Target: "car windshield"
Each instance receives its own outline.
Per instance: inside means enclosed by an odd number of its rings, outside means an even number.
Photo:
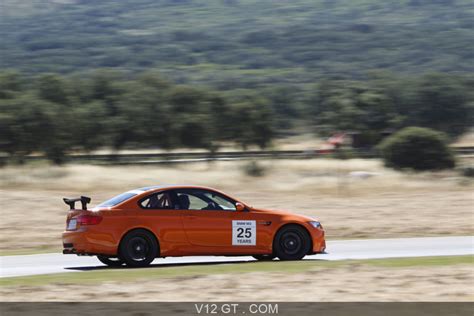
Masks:
[[[97,207],[111,207],[123,202],[131,198],[132,197],[137,195],[137,193],[129,192],[125,192],[110,199],[98,205]]]

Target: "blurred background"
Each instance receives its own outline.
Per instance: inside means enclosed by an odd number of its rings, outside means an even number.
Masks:
[[[413,0],[380,2],[367,0],[306,1],[196,0],[129,1],[45,0],[3,0],[1,10],[0,149],[9,156],[21,160],[26,155],[38,153],[57,163],[63,162],[67,154],[107,148],[118,150],[126,148],[198,148],[214,151],[230,142],[231,148],[270,147],[273,140],[293,135],[307,134],[325,137],[337,132],[356,132],[368,148],[375,145],[385,133],[391,133],[405,126],[424,126],[444,132],[453,140],[473,126],[473,37],[473,6],[470,0]]]
[[[473,194],[474,174],[474,6],[471,0],[293,0],[289,1],[251,0],[2,0],[0,7],[0,191],[1,217],[0,250],[3,255],[61,251],[60,233],[64,227],[67,208],[60,199],[65,196],[90,195],[94,204],[131,188],[164,183],[191,183],[213,186],[258,207],[285,209],[320,218],[330,239],[402,237],[474,234]],[[418,286],[411,270],[385,295],[376,288],[362,295],[351,280],[349,270],[341,272],[340,284],[327,291],[325,298],[375,300],[382,299],[473,299],[472,264],[460,274],[452,275],[443,270],[425,271],[426,288]],[[22,288],[4,289],[9,299],[64,299],[61,288]],[[383,269],[373,275],[372,268],[361,269],[368,274],[365,284],[378,284],[380,275],[394,274]],[[438,292],[425,291],[438,283],[440,274],[448,284],[463,283]],[[268,292],[266,299],[302,299],[289,289],[274,296]],[[242,285],[242,298],[255,299],[251,290]],[[144,299],[171,299],[156,293]],[[120,297],[141,300],[129,291]],[[87,288],[82,292],[70,291],[87,299]],[[348,293],[334,296],[340,288],[346,288]],[[222,290],[234,288],[223,281]],[[105,291],[118,292],[117,285]]]

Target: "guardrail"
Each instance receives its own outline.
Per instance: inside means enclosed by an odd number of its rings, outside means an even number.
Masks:
[[[142,153],[120,154],[75,154],[67,156],[67,162],[86,162],[100,164],[116,164],[120,165],[129,164],[142,164],[165,163],[180,163],[219,160],[239,160],[250,159],[273,158],[279,159],[290,158],[310,158],[316,155],[316,151],[287,150],[286,151],[264,150],[260,151],[241,151],[209,152],[198,152]],[[46,157],[34,155],[36,156],[25,156],[23,160],[28,161],[42,160]],[[0,160],[5,160],[9,157],[1,156]]]
[[[455,154],[460,155],[470,155],[474,154],[474,146],[461,146],[459,147],[451,147]]]
[[[209,152],[149,153],[113,154],[74,154],[67,157],[67,162],[87,162],[95,164],[115,164],[120,165],[137,164],[185,163],[190,162],[213,161],[238,160],[259,159],[265,158],[268,159],[306,159],[326,157],[336,157],[338,153],[319,150],[253,150],[251,151],[235,151]],[[371,158],[377,157],[375,152],[371,150],[351,149],[349,154],[354,157]],[[452,147],[453,151],[458,155],[474,155],[474,145],[467,147]],[[27,156],[23,158],[26,161],[42,160],[46,157],[40,156]],[[4,162],[9,158],[6,156],[0,156],[0,161]]]

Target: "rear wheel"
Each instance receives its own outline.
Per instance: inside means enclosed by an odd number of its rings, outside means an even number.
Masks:
[[[142,267],[147,266],[158,256],[159,252],[159,246],[157,241],[153,235],[145,230],[140,229],[129,232],[123,239],[120,245],[120,254],[127,266],[134,267]]]
[[[305,255],[309,253],[311,245],[311,241],[310,237],[308,233],[303,227],[296,225],[287,225],[280,229],[275,237],[274,244],[274,250],[277,257],[281,260],[298,260],[302,259]]]
[[[124,261],[119,258],[109,257],[98,255],[97,257],[99,261],[108,266],[113,267],[118,267],[123,265],[124,263]]]
[[[252,257],[260,261],[269,261],[273,260],[276,256],[272,254],[264,254],[260,255],[253,255]]]

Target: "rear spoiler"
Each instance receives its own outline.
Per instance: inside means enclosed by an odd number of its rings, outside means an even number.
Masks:
[[[79,198],[73,198],[71,199],[67,198],[63,198],[63,200],[68,206],[69,204],[70,210],[75,209],[75,203],[79,201],[81,202],[82,206],[82,210],[87,210],[87,204],[91,202],[91,198],[90,197],[82,196]]]

